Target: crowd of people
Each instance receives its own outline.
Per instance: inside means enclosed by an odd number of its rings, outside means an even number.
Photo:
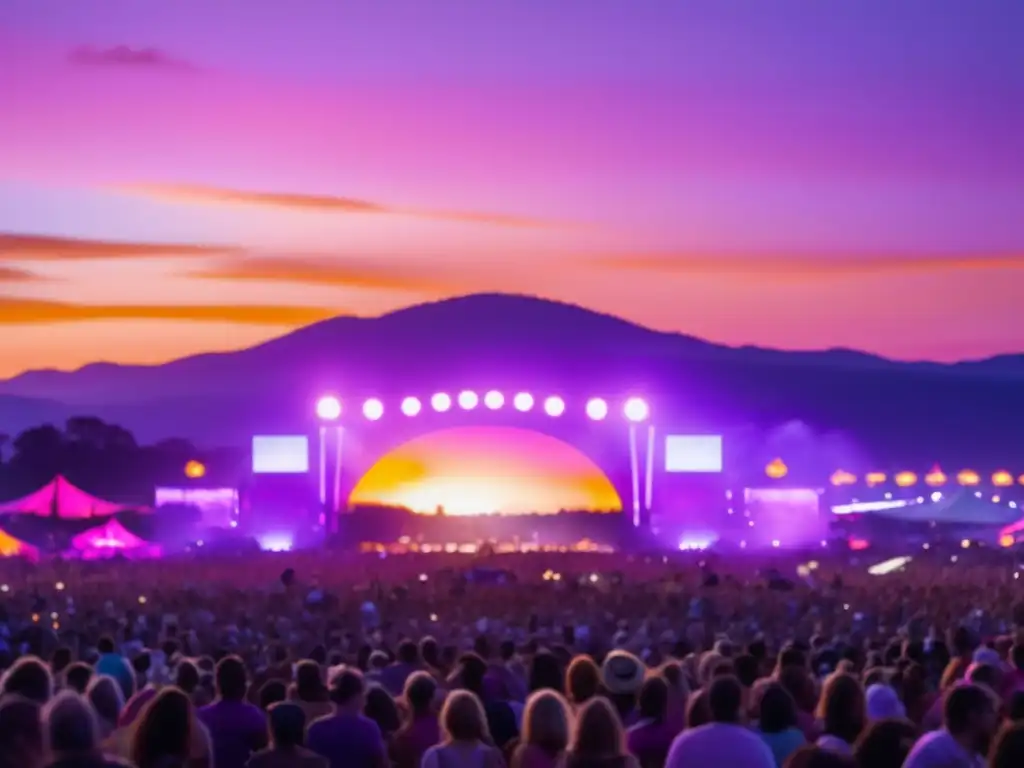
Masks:
[[[528,553],[481,556],[446,554],[387,556],[311,552],[195,557],[147,562],[1,562],[0,575],[0,768],[132,765],[138,768],[363,768],[527,768],[782,767],[959,768],[1024,766],[1024,609],[1015,562],[990,556],[919,559],[880,577],[847,553],[757,555]]]

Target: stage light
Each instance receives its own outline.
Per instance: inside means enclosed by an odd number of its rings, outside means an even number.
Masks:
[[[608,415],[608,406],[606,401],[600,398],[591,398],[586,405],[586,413],[589,418],[596,421],[603,420]]]
[[[404,415],[411,417],[418,415],[421,410],[421,404],[418,398],[411,396],[404,398],[401,404],[401,410]]]
[[[637,423],[647,420],[649,413],[649,408],[646,402],[640,398],[634,397],[627,400],[624,407],[624,413],[626,417],[630,422]]]
[[[185,466],[184,473],[189,479],[199,479],[204,477],[206,473],[206,467],[201,462],[194,460],[189,460]]]
[[[326,421],[335,421],[340,417],[342,410],[341,400],[334,396],[328,395],[320,398],[316,405],[316,414],[319,419]]]
[[[431,399],[431,407],[437,412],[442,413],[447,411],[451,408],[452,402],[451,397],[446,393],[440,392],[434,394]]]
[[[378,399],[372,398],[367,400],[366,400],[363,406],[363,414],[368,420],[373,421],[379,420],[383,416],[384,410],[383,403]]]
[[[521,412],[526,412],[532,409],[534,405],[534,399],[532,395],[526,392],[521,392],[516,394],[513,400],[513,404],[516,409]]]
[[[565,404],[563,399],[557,396],[551,396],[545,399],[544,406],[545,413],[552,417],[557,417],[562,415],[565,410]]]
[[[461,408],[465,410],[472,410],[477,407],[479,400],[478,395],[472,391],[467,390],[459,393],[458,398],[458,403]]]
[[[484,398],[484,403],[487,408],[493,410],[500,409],[504,404],[504,397],[502,393],[498,391],[493,390],[488,392],[487,392]]]

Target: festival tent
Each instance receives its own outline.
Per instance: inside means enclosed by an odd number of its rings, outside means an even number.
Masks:
[[[131,507],[124,506],[97,498],[78,488],[61,476],[57,476],[44,487],[22,498],[0,504],[0,514],[8,513],[29,514],[46,517],[55,516],[64,519],[85,519],[95,517],[106,517]]]
[[[39,550],[29,544],[18,539],[4,531],[0,529],[0,558],[15,557],[21,557],[36,562],[39,558]]]
[[[154,558],[161,556],[161,548],[148,542],[131,532],[115,519],[111,518],[101,525],[83,532],[72,539],[71,549],[65,556],[92,560],[118,556],[134,559]]]

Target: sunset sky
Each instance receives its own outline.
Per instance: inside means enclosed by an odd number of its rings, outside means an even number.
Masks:
[[[91,361],[158,362],[196,352],[245,346],[335,314],[373,315],[417,302],[478,291],[537,293],[720,342],[790,348],[852,347],[903,359],[956,360],[1024,350],[1024,7],[1018,0],[330,0],[3,0],[0,4],[0,377],[39,367],[74,368]]]

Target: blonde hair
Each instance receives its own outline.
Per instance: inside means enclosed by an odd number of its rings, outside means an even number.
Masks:
[[[535,692],[527,699],[523,713],[521,742],[538,748],[554,756],[566,750],[569,742],[571,719],[570,708],[564,697],[555,691],[547,689]]]
[[[459,741],[464,742],[490,742],[490,734],[483,705],[477,695],[467,690],[457,690],[447,696],[440,714],[440,723],[447,743]]]

